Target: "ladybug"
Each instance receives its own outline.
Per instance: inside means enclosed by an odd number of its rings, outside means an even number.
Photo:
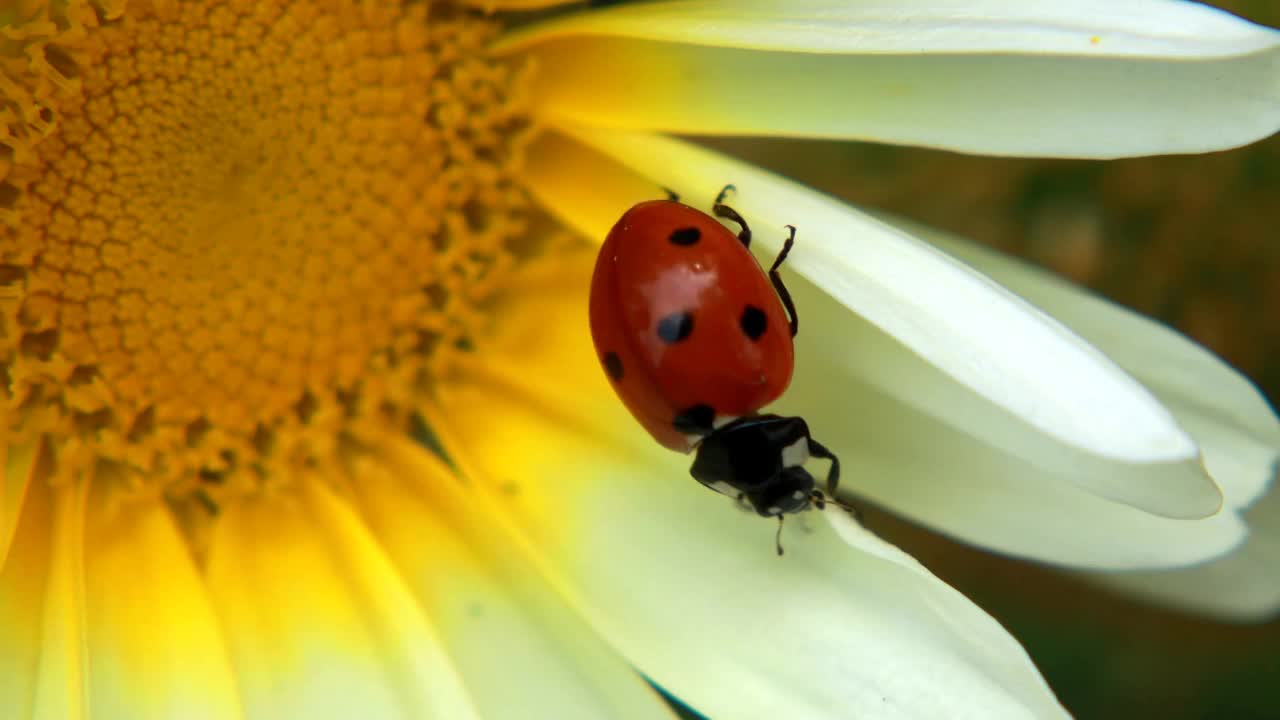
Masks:
[[[837,491],[839,459],[811,436],[803,418],[758,413],[786,390],[792,377],[798,317],[779,270],[795,241],[795,226],[769,270],[765,272],[750,251],[751,232],[744,218],[723,202],[731,184],[717,195],[711,212],[741,227],[737,235],[715,218],[680,202],[673,192],[667,200],[643,201],[625,212],[608,234],[598,256],[592,278],[589,315],[595,349],[606,374],[628,410],[661,445],[676,451],[696,454],[690,474],[702,484],[731,497],[762,516],[782,518],[822,504]],[[804,465],[811,456],[830,460],[825,497]]]

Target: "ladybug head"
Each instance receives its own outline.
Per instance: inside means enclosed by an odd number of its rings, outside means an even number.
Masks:
[[[770,517],[801,512],[808,509],[815,495],[815,478],[802,466],[812,456],[827,458],[833,461],[827,479],[828,491],[834,495],[839,475],[838,461],[826,448],[812,440],[806,423],[801,418],[772,415],[759,415],[736,420],[710,433],[699,444],[690,474],[701,483],[720,492],[749,502],[759,515]]]

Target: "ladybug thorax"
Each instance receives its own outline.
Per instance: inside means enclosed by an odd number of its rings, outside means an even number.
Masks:
[[[712,489],[748,503],[761,515],[772,516],[798,512],[808,507],[816,482],[803,466],[810,458],[810,438],[804,420],[770,415],[738,419],[713,432],[699,444],[691,472],[697,480]]]

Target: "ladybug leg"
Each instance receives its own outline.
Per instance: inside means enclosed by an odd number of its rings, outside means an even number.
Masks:
[[[772,284],[779,296],[788,314],[790,322],[790,331],[793,338],[798,332],[798,317],[795,306],[788,290],[782,280],[779,269],[793,246],[796,232],[795,226],[786,225],[790,232],[781,251],[773,263],[768,272],[769,277]]]
[[[783,556],[784,552],[781,543],[781,536],[785,517],[784,513],[777,516],[778,520],[778,526],[775,537],[775,543],[778,557]]]
[[[724,186],[715,199],[713,205],[713,214],[718,217],[726,219],[739,225],[741,229],[737,236],[744,246],[750,248],[752,234],[748,225],[738,212],[722,202],[730,191],[736,191],[736,187],[730,184]]]
[[[839,481],[840,471],[838,458],[827,448],[811,438],[808,439],[809,449],[812,456],[830,460],[831,464],[827,479],[827,490],[825,494],[819,490],[814,489],[812,501],[818,510],[824,510],[827,503],[833,504],[847,511],[860,525],[864,524],[861,511],[855,506],[840,500],[836,495]]]
[[[745,247],[749,248],[752,236],[751,231],[746,222],[736,211],[724,204],[717,203],[713,207],[713,213],[717,216],[738,224],[741,228],[737,236],[740,241]]]
[[[660,187],[665,193],[669,201],[677,202],[680,200],[680,196],[673,190],[664,186]]]
[[[808,443],[810,455],[820,458],[828,459],[831,463],[827,478],[827,493],[834,503],[839,482],[840,472],[840,467],[838,459],[829,449],[811,438],[808,438]]]

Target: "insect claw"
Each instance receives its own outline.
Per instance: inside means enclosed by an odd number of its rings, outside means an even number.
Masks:
[[[784,556],[784,551],[781,542],[781,537],[785,516],[786,515],[778,515],[778,526],[775,537],[775,543],[778,557]]]
[[[726,184],[721,190],[716,197],[713,205],[721,204],[727,196],[729,192],[737,192],[736,186],[732,184]]]

